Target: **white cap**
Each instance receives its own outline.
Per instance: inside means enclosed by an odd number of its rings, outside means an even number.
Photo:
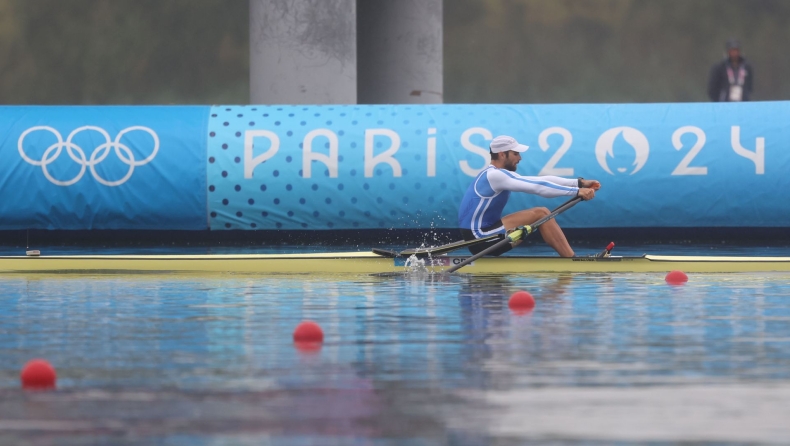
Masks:
[[[530,147],[518,143],[515,138],[508,136],[501,135],[503,136],[498,136],[493,139],[490,144],[490,148],[491,152],[495,153],[499,153],[507,151],[511,151],[522,152],[526,151]]]

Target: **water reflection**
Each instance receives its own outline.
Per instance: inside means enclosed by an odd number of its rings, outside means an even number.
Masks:
[[[630,414],[653,414],[652,406],[673,414],[688,404],[706,414],[707,386],[727,386],[717,404],[725,407],[742,394],[776,385],[777,399],[759,404],[768,413],[765,429],[784,432],[776,417],[789,414],[790,400],[783,395],[790,378],[790,277],[785,274],[751,275],[697,275],[684,287],[670,287],[657,274],[547,274],[526,276],[417,275],[407,276],[275,276],[235,275],[211,277],[145,276],[0,277],[0,439],[32,440],[41,429],[96,441],[102,435],[124,435],[142,430],[161,440],[188,431],[190,440],[174,444],[198,444],[206,438],[236,432],[258,439],[278,432],[275,443],[290,444],[302,437],[323,445],[391,438],[481,445],[502,438],[563,438],[673,441],[671,437],[639,435],[639,429],[623,432],[599,419],[600,427],[578,420],[600,400],[602,413],[641,426]],[[19,368],[28,358],[44,356],[58,368],[60,392],[33,395],[17,390]],[[294,348],[290,333],[303,318],[320,322],[326,338],[321,350],[307,355]],[[535,296],[538,306],[528,315],[515,315],[506,306],[510,294],[523,289]],[[564,437],[561,425],[581,426],[577,437]],[[737,438],[767,441],[756,428]],[[696,438],[722,440],[704,429],[695,431]],[[517,421],[547,417],[541,426]],[[691,400],[681,400],[683,386],[690,388]],[[729,420],[740,427],[746,417]],[[699,426],[713,425],[704,416]],[[676,399],[661,397],[664,390]]]

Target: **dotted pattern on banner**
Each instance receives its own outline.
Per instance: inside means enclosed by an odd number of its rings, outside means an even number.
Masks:
[[[462,135],[476,126],[498,134],[523,123],[524,112],[511,107],[493,106],[258,106],[215,106],[209,111],[207,173],[209,223],[211,229],[316,229],[427,228],[457,228],[458,204],[474,176],[465,171],[486,167],[489,139],[484,132],[472,132],[467,140],[480,148],[477,154],[464,147]],[[366,175],[366,158],[369,163],[386,152],[394,142],[398,139],[397,150],[390,158],[369,167]],[[336,175],[331,170],[331,148],[335,137],[337,142]],[[306,142],[313,158],[308,177],[304,162]],[[245,155],[245,140],[252,141],[252,150]],[[371,146],[366,157],[366,144]]]
[[[591,205],[581,205],[559,218],[562,227],[732,226],[733,209],[752,208],[751,226],[769,226],[789,215],[790,210],[762,203],[775,203],[766,195],[787,181],[780,168],[788,152],[777,149],[788,139],[778,128],[776,118],[786,112],[787,102],[728,104],[625,104],[469,105],[217,106],[210,108],[207,151],[207,177],[209,224],[211,229],[273,229],[456,228],[458,204],[477,172],[488,164],[488,142],[493,136],[507,134],[530,146],[516,170],[523,175],[550,174],[572,178],[580,176],[602,180],[603,188]],[[747,201],[729,200],[729,206],[706,207],[706,213],[692,212],[707,203],[721,201],[720,191],[734,175],[751,192]],[[556,207],[565,199],[548,200],[528,194],[513,194],[503,212],[508,213],[534,206]],[[673,194],[649,194],[654,186],[660,183]],[[701,151],[693,152],[697,144],[705,145]],[[250,143],[245,155],[245,139]]]

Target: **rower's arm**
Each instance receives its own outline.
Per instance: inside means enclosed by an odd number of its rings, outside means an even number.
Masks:
[[[573,179],[569,179],[553,176],[544,176],[536,177],[522,176],[515,173],[499,169],[491,169],[487,174],[492,188],[498,192],[506,190],[533,194],[548,198],[567,196],[577,196],[579,189],[577,186],[579,180]]]
[[[549,181],[556,184],[569,187],[577,187],[578,189],[579,180],[575,178],[566,178],[555,176],[545,175],[547,176],[533,177],[529,178],[538,178],[544,180]]]

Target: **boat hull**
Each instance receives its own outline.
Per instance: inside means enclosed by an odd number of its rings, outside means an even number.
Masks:
[[[345,253],[209,255],[142,255],[6,256],[0,257],[0,273],[8,274],[19,273],[191,273],[340,273],[363,274],[417,271],[441,272],[466,258],[462,256],[441,256],[413,264],[401,259],[388,258],[369,252],[349,252]],[[664,272],[680,270],[688,273],[697,272],[723,273],[734,272],[768,272],[777,271],[790,272],[790,257],[723,257],[701,256],[646,256],[641,257],[573,258],[522,256],[485,257],[462,268],[458,273],[479,274],[517,274],[542,272],[571,273]]]

